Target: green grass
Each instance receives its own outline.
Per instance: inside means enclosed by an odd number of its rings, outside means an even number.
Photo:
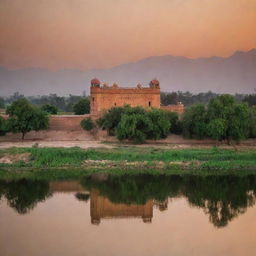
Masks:
[[[89,149],[85,150],[77,147],[71,148],[12,148],[4,150],[0,150],[0,158],[4,155],[9,154],[13,155],[23,153],[30,153],[30,161],[26,162],[21,161],[11,164],[0,164],[1,169],[13,169],[17,168],[24,169],[28,168],[37,169],[65,168],[82,169],[89,169],[83,164],[85,160],[108,160],[117,164],[111,166],[107,163],[103,163],[101,167],[97,166],[90,166],[90,169],[116,169],[125,169],[129,170],[136,169],[157,169],[162,169],[161,171],[186,169],[213,170],[256,170],[256,150],[238,151],[233,150],[221,149],[215,147],[211,149],[183,149],[179,150],[173,149],[169,150],[153,148],[140,148],[130,146],[132,147],[120,147],[112,149]],[[125,165],[126,161],[131,162],[141,163],[139,166]],[[164,165],[160,168],[158,168],[159,162],[160,160]]]

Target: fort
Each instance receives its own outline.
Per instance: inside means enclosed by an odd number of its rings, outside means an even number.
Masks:
[[[184,113],[184,104],[178,103],[175,105],[161,106],[160,99],[160,85],[159,81],[155,79],[149,82],[149,87],[142,87],[141,83],[134,87],[120,87],[115,83],[111,86],[105,84],[101,85],[101,82],[96,78],[91,80],[91,86],[90,90],[91,102],[90,106],[91,108],[91,115],[99,115],[105,111],[113,107],[121,107],[125,105],[129,105],[132,107],[140,106],[146,108],[154,107],[155,108],[161,108],[165,110],[180,113]]]

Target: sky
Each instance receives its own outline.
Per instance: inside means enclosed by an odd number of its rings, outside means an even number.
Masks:
[[[0,66],[13,69],[31,67],[38,67],[56,70],[69,68],[82,70],[98,68],[107,68],[151,56],[168,55],[183,56],[193,58],[215,56],[228,56],[238,50],[246,51],[256,47],[256,0],[0,0]]]

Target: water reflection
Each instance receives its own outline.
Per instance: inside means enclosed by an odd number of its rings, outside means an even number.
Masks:
[[[0,181],[0,198],[5,197],[10,207],[15,209],[19,214],[24,214],[28,213],[36,206],[38,202],[44,201],[52,195],[49,189],[49,183],[45,181],[34,181],[23,179],[20,180],[7,182],[3,181]]]
[[[113,176],[104,174],[88,176],[81,181],[55,182],[21,180],[8,182],[0,181],[0,199],[5,198],[9,206],[14,209],[20,214],[25,214],[30,212],[39,202],[43,202],[57,192],[74,192],[75,198],[82,203],[86,203],[90,201],[91,224],[99,224],[102,219],[111,218],[140,218],[146,223],[151,223],[153,216],[153,207],[157,208],[161,211],[167,210],[171,198],[185,197],[191,207],[195,207],[203,209],[204,213],[209,216],[209,220],[214,226],[219,228],[227,226],[230,221],[242,214],[246,212],[247,208],[253,206],[256,201],[256,176],[208,176],[204,177],[200,176],[169,176],[159,175],[155,176],[149,175],[142,175],[134,176],[130,175],[120,176]]]

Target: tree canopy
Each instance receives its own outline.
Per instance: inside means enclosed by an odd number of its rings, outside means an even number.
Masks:
[[[14,133],[18,133],[21,132],[22,134],[22,139],[24,139],[26,133],[27,133],[33,130],[37,131],[42,130],[44,130],[48,128],[48,118],[47,113],[46,113],[37,107],[34,106],[29,103],[26,99],[22,98],[12,103],[12,105],[8,107],[6,112],[9,116],[8,123],[8,127],[10,131]]]

